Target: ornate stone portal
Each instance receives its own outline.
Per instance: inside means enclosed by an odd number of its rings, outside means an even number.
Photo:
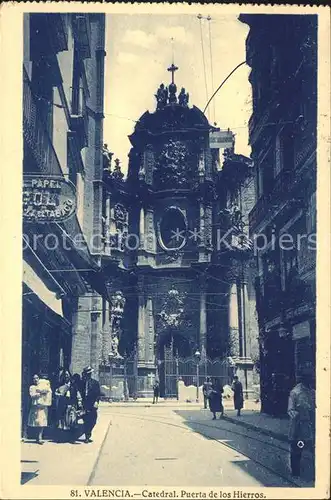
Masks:
[[[245,319],[242,313],[247,306],[247,291],[226,277],[227,269],[232,267],[231,251],[221,240],[222,231],[232,228],[237,239],[246,228],[243,218],[247,216],[245,209],[235,198],[233,183],[227,181],[219,167],[219,152],[210,146],[210,132],[218,130],[209,123],[206,117],[197,107],[189,105],[189,96],[183,87],[177,95],[174,73],[178,68],[173,64],[169,67],[172,77],[169,86],[161,84],[156,93],[156,110],[151,113],[146,111],[136,123],[134,131],[129,138],[132,146],[129,156],[128,178],[120,183],[109,182],[107,196],[112,236],[124,231],[133,240],[133,235],[139,237],[134,249],[125,245],[116,253],[113,249],[107,261],[109,272],[116,274],[116,288],[127,290],[128,312],[122,323],[125,298],[121,292],[116,292],[111,299],[109,315],[109,348],[106,355],[111,359],[122,359],[118,349],[120,337],[128,352],[136,352],[134,377],[137,382],[134,392],[139,396],[151,397],[154,378],[160,376],[161,395],[167,395],[165,377],[158,368],[165,366],[166,350],[173,347],[179,357],[188,358],[194,355],[204,364],[206,359],[246,356],[240,350],[240,337]],[[242,244],[235,251],[250,247]],[[244,299],[240,302],[238,289]]]

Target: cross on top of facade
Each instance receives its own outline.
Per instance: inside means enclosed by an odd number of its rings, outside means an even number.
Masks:
[[[170,67],[167,70],[172,73],[172,84],[174,84],[174,76],[175,70],[176,72],[179,68],[172,63]]]

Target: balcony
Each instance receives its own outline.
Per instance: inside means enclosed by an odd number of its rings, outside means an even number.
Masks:
[[[256,204],[251,211],[249,215],[249,221],[250,231],[254,232],[263,219],[267,216],[268,212],[275,212],[282,202],[283,201],[290,201],[288,194],[292,189],[296,172],[283,169],[278,175],[274,181],[272,190],[268,193],[262,195],[258,200]]]
[[[37,169],[33,166],[33,170],[43,174],[61,176],[63,175],[61,167],[50,137],[44,124],[40,117],[41,114],[36,100],[32,93],[30,81],[24,66],[23,69],[23,134],[25,143],[28,147],[35,162]]]

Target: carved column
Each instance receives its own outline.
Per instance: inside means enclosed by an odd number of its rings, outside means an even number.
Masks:
[[[91,359],[90,364],[95,370],[95,376],[98,377],[99,369],[98,371],[101,356],[102,348],[102,304],[102,297],[95,293],[92,299],[91,325]]]
[[[105,229],[105,247],[106,253],[110,253],[110,239],[111,219],[111,210],[110,199],[110,195],[108,192],[106,195],[105,220],[106,218]]]
[[[140,209],[139,224],[139,245],[140,249],[144,249],[145,247],[144,241],[145,235],[145,212],[144,207],[141,207]]]
[[[205,236],[204,240],[206,245],[209,250],[212,250],[212,206],[208,203],[205,208]]]
[[[206,299],[206,282],[201,280],[200,283],[200,317],[199,340],[199,347],[201,352],[204,350],[206,353],[207,337],[207,322]],[[206,279],[203,277],[204,281]]]
[[[116,233],[117,227],[116,229],[116,224],[115,217],[114,208],[111,208],[110,211],[110,217],[109,224],[110,232],[112,235]]]
[[[144,278],[140,276],[138,284],[138,343],[138,366],[144,366],[145,362],[145,308],[144,285]]]
[[[154,229],[154,212],[152,208],[147,208],[146,213],[146,217],[145,238],[145,247],[147,251],[151,252],[155,252],[156,250],[155,232]]]
[[[147,145],[145,150],[144,155],[143,161],[144,165],[145,180],[147,184],[152,185],[153,181],[154,158],[154,154],[152,145]]]
[[[206,262],[205,243],[205,209],[204,204],[202,199],[200,199],[199,204],[199,226],[198,239],[197,241],[199,249],[199,262]]]
[[[151,296],[147,296],[146,304],[145,319],[145,331],[147,332],[147,336],[145,344],[145,355],[146,363],[150,366],[154,367],[155,363],[154,349],[155,329],[154,325],[153,306],[153,300]]]
[[[247,352],[247,336],[249,320],[249,305],[248,298],[247,283],[243,281],[241,289],[242,297],[241,301],[242,303],[242,325],[243,323],[242,330],[242,347],[243,355],[246,359],[248,353]]]
[[[239,331],[239,356],[243,358],[243,340],[245,328],[245,322],[244,318],[245,310],[244,312],[243,290],[243,285],[241,280],[237,280],[237,287],[238,309],[238,313],[239,323],[238,327]]]
[[[111,349],[111,340],[110,319],[110,309],[108,300],[104,299],[104,310],[105,318],[103,328],[103,339],[102,358],[102,362],[106,364],[108,364],[108,354],[110,353]]]
[[[205,207],[203,201],[204,200],[201,200],[199,209],[200,211],[200,226],[199,230],[200,232],[200,246],[204,246],[205,240]]]
[[[232,283],[230,287],[229,302],[229,331],[230,351],[230,355],[235,358],[239,356],[239,320],[238,297],[238,291],[236,283]]]

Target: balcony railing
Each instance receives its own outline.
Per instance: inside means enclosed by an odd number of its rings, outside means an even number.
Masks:
[[[36,100],[32,92],[30,80],[24,67],[23,68],[23,133],[25,142],[28,146],[35,161],[35,166],[30,170],[49,175],[63,175],[62,169],[46,127],[41,118],[41,113]]]

